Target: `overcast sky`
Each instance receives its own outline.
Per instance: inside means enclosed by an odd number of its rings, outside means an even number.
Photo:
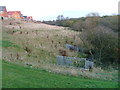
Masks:
[[[0,0],[0,6],[6,6],[8,11],[22,11],[20,12],[24,15],[30,16],[34,16],[32,17],[36,20],[53,20],[53,19],[55,20],[57,16],[62,14],[62,16],[63,14],[66,18],[67,16],[71,18],[76,18],[84,16],[87,16],[85,15],[91,12],[97,12],[101,15],[110,15],[117,14],[118,12],[118,3],[120,0]]]

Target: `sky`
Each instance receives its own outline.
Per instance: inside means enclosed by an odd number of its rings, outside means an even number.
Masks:
[[[56,20],[57,16],[59,15],[63,15],[64,17],[75,18],[84,17],[89,13],[94,12],[98,12],[101,16],[105,15],[109,15],[118,14],[118,3],[120,0],[0,0],[0,6],[6,6],[8,12],[9,11],[21,11],[21,13],[25,16],[33,16],[33,19],[36,20],[41,20],[39,21],[46,20]]]

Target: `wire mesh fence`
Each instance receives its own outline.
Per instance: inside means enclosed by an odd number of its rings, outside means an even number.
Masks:
[[[71,57],[61,56],[57,56],[56,64],[57,63],[59,65],[72,66],[80,68],[91,69],[93,68],[94,64],[94,62],[90,61],[85,58],[81,58]]]

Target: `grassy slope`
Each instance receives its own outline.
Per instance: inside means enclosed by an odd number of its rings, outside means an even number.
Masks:
[[[55,74],[41,70],[33,69],[26,67],[24,67],[10,63],[3,61],[3,88],[114,88],[118,87],[116,82],[112,82],[99,80],[91,79],[87,79],[75,77],[61,75]]]
[[[2,87],[2,60],[0,60],[0,90]]]
[[[0,42],[0,44],[3,43],[3,50],[4,52],[3,59],[7,60],[11,60],[12,62],[16,61],[15,62],[23,61],[23,63],[26,62],[31,63],[35,66],[39,66],[40,64],[44,63],[55,64],[56,62],[56,55],[59,55],[59,49],[66,49],[64,50],[68,51],[69,56],[76,56],[78,55],[77,52],[71,52],[67,49],[65,47],[65,40],[66,40],[70,43],[71,41],[75,43],[73,37],[74,34],[75,36],[75,31],[67,30],[58,30],[60,29],[54,30],[54,28],[48,29],[49,25],[47,25],[43,28],[47,27],[47,29],[42,29],[42,24],[34,24],[28,23],[26,24],[20,24],[22,27],[22,29],[20,29],[19,30],[18,25],[4,25],[9,27],[8,28],[4,27],[3,28],[3,41]],[[25,46],[31,50],[31,52],[28,57],[28,54],[24,49]],[[19,55],[19,60],[16,60],[17,54]],[[17,31],[13,34],[11,34],[12,31]],[[22,31],[22,34],[19,34],[20,31]],[[54,41],[52,45],[52,40]],[[56,44],[57,48],[55,48],[55,46]],[[16,47],[20,47],[18,48],[16,50]],[[12,27],[15,27],[13,30]],[[49,36],[47,39],[47,35]],[[33,27],[30,26],[33,25]],[[25,33],[28,32],[28,34]],[[6,23],[5,21],[4,23]],[[37,31],[37,35],[36,33]],[[59,43],[60,41],[60,45]],[[70,38],[71,37],[73,38]],[[38,64],[39,62],[39,65]]]

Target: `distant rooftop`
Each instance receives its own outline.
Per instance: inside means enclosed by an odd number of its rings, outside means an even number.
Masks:
[[[7,11],[6,8],[6,6],[0,6],[0,11]]]
[[[12,15],[13,13],[17,13],[21,15],[21,12],[19,11],[8,11],[8,15]]]

